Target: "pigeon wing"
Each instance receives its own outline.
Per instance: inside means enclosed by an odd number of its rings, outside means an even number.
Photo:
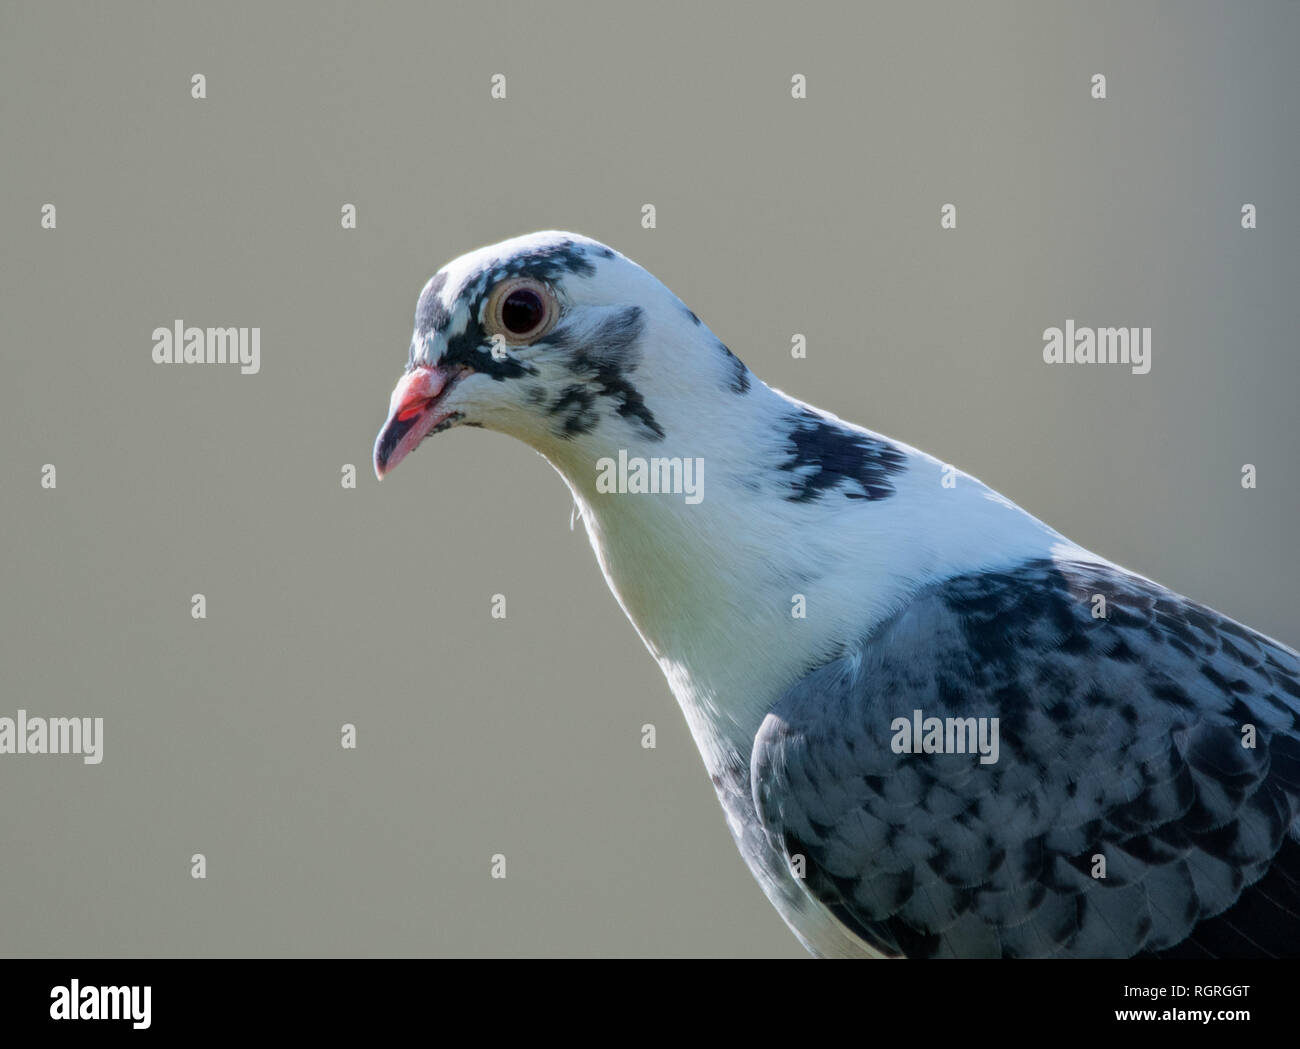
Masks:
[[[1127,956],[1150,953],[1221,956],[1300,954],[1300,654],[1115,565],[1042,559],[1008,571],[961,576],[926,589],[858,646],[795,683],[769,713],[757,734],[750,767],[754,801],[769,842],[785,858],[814,902],[878,952],[909,956]],[[930,718],[998,718],[997,762],[969,753],[895,753],[895,718],[913,719],[915,710]],[[965,722],[952,737],[972,748]]]

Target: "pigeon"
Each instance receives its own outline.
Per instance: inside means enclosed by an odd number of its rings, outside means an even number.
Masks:
[[[744,862],[792,932],[813,955],[861,957],[1224,957],[1296,955],[1300,937],[1300,653],[1082,548],[966,473],[908,445],[850,423],[767,386],[656,277],[617,251],[579,234],[550,230],[465,253],[439,270],[421,290],[407,362],[373,451],[380,479],[427,437],[456,426],[484,427],[520,438],[549,461],[567,484],[609,588],[661,669],[686,718]]]

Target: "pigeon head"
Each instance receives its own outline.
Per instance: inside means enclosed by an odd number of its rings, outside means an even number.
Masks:
[[[751,378],[747,370],[675,295],[642,267],[599,242],[571,233],[543,232],[516,238],[466,254],[447,264],[428,281],[419,298],[406,370],[392,394],[389,415],[375,443],[374,466],[380,479],[428,436],[458,425],[483,427],[516,436],[554,460],[577,456],[584,461],[625,448],[658,446],[668,438],[674,423],[688,423],[708,411],[701,398],[746,393]]]

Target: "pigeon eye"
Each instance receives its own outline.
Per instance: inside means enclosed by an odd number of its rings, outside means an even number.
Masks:
[[[540,326],[545,314],[545,305],[541,297],[534,289],[522,288],[511,292],[503,301],[501,310],[502,322],[505,328],[515,334],[523,334],[531,331]]]
[[[518,344],[532,342],[549,332],[558,317],[558,304],[552,291],[543,283],[531,278],[516,277],[503,281],[493,289],[488,301],[485,316],[485,325],[490,335],[501,334],[509,343]]]

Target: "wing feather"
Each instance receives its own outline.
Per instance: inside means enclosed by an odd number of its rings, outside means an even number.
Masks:
[[[768,840],[791,864],[802,857],[803,890],[853,933],[881,952],[914,956],[1124,956],[1160,952],[1194,957],[1300,954],[1300,654],[1115,565],[1043,559],[1009,571],[959,577],[929,589],[845,655],[807,674],[770,712],[756,737],[750,772],[755,805]],[[999,718],[999,757],[992,765],[966,753],[898,754],[891,747],[891,722],[918,709],[927,717]],[[1093,618],[1096,595],[1104,596],[1108,617]]]

